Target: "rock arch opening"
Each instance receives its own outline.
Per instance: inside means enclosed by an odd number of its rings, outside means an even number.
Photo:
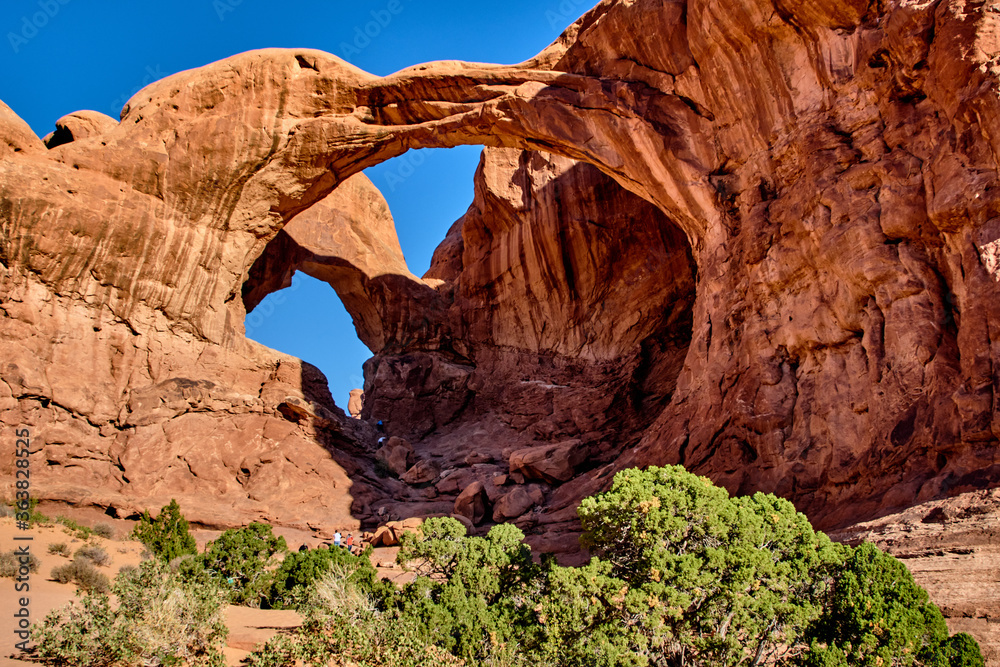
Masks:
[[[288,287],[269,294],[247,314],[245,325],[247,338],[300,359],[318,368],[326,378],[330,392],[336,404],[351,413],[350,395],[352,391],[364,387],[363,365],[372,353],[358,338],[353,320],[334,290],[326,283],[301,272],[295,272]]]
[[[365,175],[352,176],[323,200],[296,216],[270,241],[254,263],[242,291],[247,310],[301,271],[330,284],[342,299],[372,357],[365,363],[365,421],[384,421],[386,433],[408,439],[419,457],[441,470],[461,470],[454,490],[447,485],[433,491],[439,512],[475,477],[515,474],[535,483],[556,509],[574,504],[588,489],[560,491],[566,482],[617,458],[665,408],[674,393],[690,342],[697,271],[687,235],[667,214],[591,164],[544,152],[486,147],[474,176],[474,201],[438,245],[424,278],[415,277],[406,266],[385,201]],[[380,499],[401,515],[428,511],[397,487]],[[523,452],[555,447],[559,471],[531,468]]]
[[[687,236],[666,214],[589,164],[542,152],[485,148],[475,176],[475,200],[438,247],[425,278],[441,299],[438,334],[400,350],[385,350],[366,363],[366,412],[384,421],[389,433],[411,440],[419,456],[454,475],[434,489],[437,494],[457,494],[477,479],[487,485],[511,475],[536,486],[553,512],[567,508],[593,489],[581,474],[614,460],[670,402],[691,340],[696,270]],[[399,503],[395,510],[401,515],[427,508]],[[496,501],[507,489],[489,487]],[[502,510],[496,520],[515,519]]]
[[[480,145],[465,145],[449,148],[427,148],[410,150],[400,156],[389,159],[365,170],[365,174],[385,197],[393,216],[397,236],[408,267],[416,275],[423,276],[430,267],[434,251],[446,235],[453,223],[465,213],[473,198],[474,174],[483,149]]]

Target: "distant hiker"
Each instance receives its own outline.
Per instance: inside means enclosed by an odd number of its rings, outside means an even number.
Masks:
[[[382,420],[378,420],[376,426],[377,433],[384,434],[384,424]]]
[[[341,545],[341,539],[342,537],[340,532],[339,531],[334,533],[334,546],[339,548]]]
[[[352,534],[348,534],[348,535],[346,539],[346,547],[349,553],[353,553],[352,549],[354,540]]]

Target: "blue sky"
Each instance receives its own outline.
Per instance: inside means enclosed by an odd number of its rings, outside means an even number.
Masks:
[[[117,117],[125,101],[146,84],[181,70],[193,68],[248,50],[269,47],[318,48],[340,56],[371,73],[385,75],[411,65],[434,60],[451,59],[512,64],[530,58],[554,40],[562,30],[593,5],[597,0],[514,0],[487,3],[451,0],[268,1],[264,0],[172,0],[168,2],[132,2],[104,0],[6,0],[0,8],[0,97],[42,137],[50,131],[58,118],[77,109],[93,109]],[[461,147],[407,154],[366,171],[388,200],[410,270],[419,275],[427,270],[433,251],[453,222],[464,213],[472,198],[472,177],[480,152],[479,147]],[[248,319],[248,335],[256,341],[307,360],[326,372],[337,404],[346,407],[347,392],[361,382],[361,365],[371,354],[358,340],[349,316],[330,286],[298,274],[291,289],[269,296]],[[401,161],[420,162],[402,182],[392,176],[409,173]]]

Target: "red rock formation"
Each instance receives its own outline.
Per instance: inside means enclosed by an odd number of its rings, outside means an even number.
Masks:
[[[944,0],[910,3],[671,0],[606,0],[532,61],[509,67],[434,62],[379,79],[319,51],[266,49],[172,76],[137,93],[115,126],[86,114],[69,116],[46,147],[8,107],[0,105],[0,332],[6,354],[0,382],[0,424],[36,430],[38,494],[132,512],[181,494],[207,524],[256,518],[320,527],[390,515],[450,513],[460,492],[478,484],[482,516],[501,499],[500,516],[525,504],[493,479],[524,481],[512,453],[577,440],[585,456],[568,457],[539,491],[541,509],[516,518],[539,546],[573,550],[574,506],[624,466],[678,462],[737,491],[772,490],[789,498],[825,528],[1000,483],[998,391],[1000,242],[996,4]],[[242,324],[247,308],[287,282],[296,269],[323,278],[337,289],[375,357],[367,364],[363,420],[344,419],[314,369],[245,340]],[[425,280],[407,272],[380,197],[357,172],[412,148],[484,143],[474,204],[444,241]],[[442,469],[432,488],[373,475],[374,418],[413,442],[417,457]]]

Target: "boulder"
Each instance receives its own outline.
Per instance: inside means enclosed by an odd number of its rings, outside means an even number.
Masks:
[[[477,452],[474,452],[467,455],[464,460],[464,464],[471,466],[471,465],[492,463],[494,461],[494,457],[489,454]]]
[[[573,477],[576,467],[586,460],[588,453],[588,447],[582,444],[580,440],[575,439],[556,444],[519,449],[511,453],[509,462],[511,473],[521,473],[525,478],[542,480],[551,483],[565,482]]]
[[[378,527],[368,540],[372,546],[382,546],[387,547],[398,546],[402,533],[409,532],[419,536],[421,535],[420,528],[423,522],[422,518],[409,518],[401,521],[390,521],[383,525]]]
[[[374,547],[388,547],[398,545],[398,541],[394,531],[390,528],[386,526],[379,526],[367,541]]]
[[[501,497],[494,505],[493,520],[498,523],[510,520],[520,516],[531,509],[537,502],[536,498],[528,491],[529,487],[521,486],[517,486]]]
[[[401,478],[403,482],[412,485],[426,484],[431,483],[436,480],[440,473],[440,469],[434,462],[422,459],[416,462]]]
[[[468,485],[459,495],[455,502],[454,513],[460,515],[464,516],[475,525],[479,525],[487,515],[489,500],[483,483],[477,480]]]
[[[353,389],[349,392],[348,407],[348,412],[352,418],[360,418],[363,406],[364,397],[364,393],[362,389]]]
[[[457,494],[478,478],[472,471],[466,468],[458,468],[456,469],[449,469],[442,472],[440,478],[435,487],[440,494]]]
[[[407,440],[394,436],[387,439],[383,445],[376,451],[375,456],[376,460],[383,462],[390,470],[398,476],[403,476],[413,465],[415,456],[413,448]]]

